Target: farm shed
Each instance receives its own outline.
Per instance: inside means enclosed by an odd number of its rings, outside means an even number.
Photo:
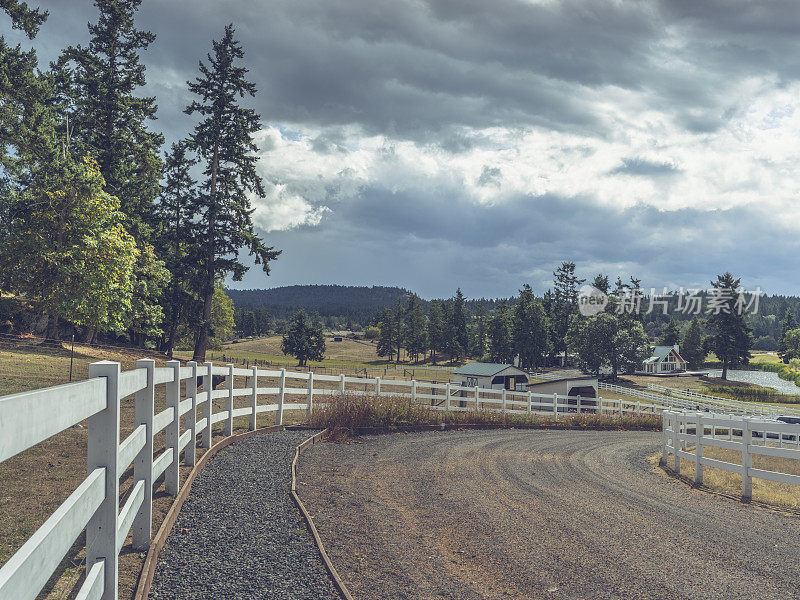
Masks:
[[[461,386],[503,390],[526,391],[529,379],[525,372],[510,364],[471,362],[453,371],[454,383]]]
[[[543,381],[539,382],[529,383],[527,389],[537,394],[557,394],[561,396],[580,396],[583,398],[596,398],[598,395],[598,381],[597,377],[587,376],[585,377],[575,377]]]

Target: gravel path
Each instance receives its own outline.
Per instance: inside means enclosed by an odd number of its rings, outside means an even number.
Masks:
[[[338,598],[319,557],[314,542],[289,494],[291,462],[296,446],[312,434],[307,431],[286,431],[252,436],[222,449],[199,474],[159,557],[150,596],[154,600],[223,600],[227,599],[324,600]]]
[[[373,436],[351,445],[318,444],[301,457],[299,493],[312,514],[334,564],[357,600],[406,599],[650,599],[759,600],[800,598],[800,519],[711,495],[654,472],[645,459],[659,450],[659,433],[638,432],[540,431],[482,431]]]

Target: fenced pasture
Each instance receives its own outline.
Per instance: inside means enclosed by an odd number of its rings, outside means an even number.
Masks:
[[[332,342],[327,334],[325,357],[323,361],[309,361],[309,366],[305,368],[296,367],[298,361],[291,356],[284,355],[281,350],[282,336],[272,336],[228,343],[223,348],[209,353],[208,358],[213,361],[246,366],[256,365],[265,368],[285,368],[293,370],[313,370],[318,373],[329,374],[345,374],[369,378],[380,377],[387,379],[413,379],[429,381],[447,381],[451,379],[451,367],[444,365],[425,363],[414,363],[408,360],[399,363],[377,355],[375,341],[344,338],[339,342]],[[190,352],[175,352],[176,357],[188,360],[192,357]]]
[[[444,413],[466,413],[474,411],[512,415],[545,414],[556,420],[575,414],[595,414],[607,417],[658,413],[663,407],[642,403],[462,387],[447,383],[357,377],[239,367],[169,361],[163,368],[150,359],[141,359],[133,370],[122,371],[118,362],[103,361],[90,364],[88,380],[0,397],[0,463],[26,457],[29,466],[59,470],[53,462],[57,447],[46,445],[52,437],[66,432],[74,443],[85,430],[86,476],[65,476],[61,486],[69,494],[18,550],[0,567],[0,598],[34,599],[63,565],[65,555],[78,556],[85,529],[85,575],[78,598],[117,599],[120,581],[120,552],[135,562],[135,553],[147,549],[153,528],[154,503],[175,495],[180,488],[181,466],[193,466],[201,450],[212,446],[216,426],[220,435],[230,437],[239,421],[248,430],[267,424],[282,424],[291,410],[308,418],[316,404],[338,395],[392,397]],[[23,491],[25,483],[17,481],[16,491]],[[43,446],[54,454],[41,453]]]
[[[756,480],[757,499],[794,508],[800,507],[800,425],[744,416],[686,411],[682,412],[664,411],[662,415],[662,463],[680,476],[685,465],[690,465],[690,475],[695,484],[719,488],[731,493],[736,483],[740,483],[739,491],[743,501],[754,498],[754,480]],[[707,479],[706,467],[712,470]]]

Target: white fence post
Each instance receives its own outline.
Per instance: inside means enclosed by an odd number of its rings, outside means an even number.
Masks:
[[[206,380],[204,386],[207,396],[203,411],[206,424],[202,437],[202,447],[207,449],[211,447],[212,437],[212,424],[211,420],[213,413],[213,402],[212,398],[213,392],[213,362],[209,362],[205,364],[207,368]]]
[[[602,415],[603,413],[603,402],[604,402],[603,398],[598,395],[596,399],[597,414]]]
[[[185,450],[184,460],[186,465],[193,466],[196,461],[197,427],[197,400],[198,378],[198,364],[194,361],[189,361],[188,366],[192,369],[192,373],[186,384],[186,396],[192,400],[190,409],[186,414],[186,426],[191,432],[191,438]]]
[[[257,399],[258,395],[257,391],[258,387],[258,373],[257,366],[253,366],[252,369],[251,381],[252,389],[251,387],[250,407],[251,409],[249,421],[249,428],[251,431],[257,429]]]
[[[417,382],[416,380],[412,380],[411,393],[411,399],[412,403],[416,403],[417,389]]]
[[[558,397],[557,393],[553,393],[553,409],[554,419],[557,423],[558,419]]]
[[[694,480],[696,485],[702,485],[703,481],[703,466],[701,460],[703,456],[703,437],[704,431],[703,418],[703,414],[698,412],[696,419],[695,464],[695,475]]]
[[[528,389],[527,396],[527,413],[529,416],[532,412],[532,392]]]
[[[86,526],[86,572],[89,572],[96,563],[104,561],[104,589],[101,600],[117,600],[118,566],[117,539],[117,522],[119,510],[119,475],[118,470],[119,430],[119,388],[120,364],[116,362],[100,361],[89,365],[89,378],[106,377],[106,408],[88,418],[87,445],[87,473],[91,474],[96,468],[105,468],[105,498]]]
[[[309,371],[308,375],[307,396],[307,420],[311,419],[313,408],[313,394],[314,376],[313,372]]]
[[[133,483],[144,480],[144,495],[142,503],[132,523],[132,547],[136,550],[142,550],[149,547],[152,530],[153,450],[154,387],[154,375],[155,361],[151,359],[138,359],[135,364],[137,369],[144,369],[146,373],[147,386],[135,393],[135,426],[145,425],[145,444],[134,460]]]
[[[480,406],[479,402],[480,398],[479,390],[479,386],[475,385],[475,410],[478,411]]]
[[[381,392],[381,381],[380,377],[376,377],[375,380],[375,391],[376,397],[380,398]]]
[[[339,391],[340,395],[345,393],[345,375],[342,373],[343,374],[340,374]]]
[[[680,462],[679,451],[680,447],[679,434],[681,430],[681,425],[680,421],[681,417],[681,413],[673,413],[674,417],[672,425],[673,437],[673,469],[676,474],[680,474],[681,467]]]
[[[662,454],[661,465],[666,465],[668,458],[668,432],[667,434],[668,424],[669,420],[667,411],[662,411]]]
[[[503,388],[501,394],[501,409],[504,414],[506,412],[507,400],[507,392],[505,388]]]
[[[279,381],[278,402],[278,406],[275,425],[282,425],[283,423],[284,402],[285,398],[286,376],[286,369],[281,367]]]
[[[228,364],[228,373],[226,376],[226,385],[227,393],[225,409],[228,412],[224,432],[225,436],[231,436],[233,431],[233,414],[234,398],[233,394],[234,386],[234,364]]]
[[[582,403],[581,396],[577,394],[576,399],[576,406],[577,412],[579,415],[582,411]]]
[[[180,396],[180,361],[171,360],[166,363],[167,367],[173,369],[173,379],[166,384],[166,408],[172,408],[172,422],[165,428],[166,448],[173,450],[173,460],[165,472],[165,491],[172,496],[177,495],[179,488],[179,480],[180,452],[179,448],[180,428],[179,408]]]
[[[445,403],[445,407],[446,411],[450,411],[451,407],[451,401],[450,397],[451,393],[451,385],[449,381],[446,385],[445,392],[446,398]]]
[[[752,456],[750,452],[750,445],[752,441],[752,426],[750,417],[746,416],[743,420],[742,433],[742,500],[749,501],[752,497],[752,478],[750,472],[752,465]]]
[[[640,413],[640,401],[637,401],[635,404],[635,415],[639,415]]]

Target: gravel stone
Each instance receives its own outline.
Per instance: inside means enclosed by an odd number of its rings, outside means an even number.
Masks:
[[[199,474],[160,555],[149,597],[153,600],[221,600],[226,599],[323,600],[339,598],[320,559],[312,537],[289,494],[291,461],[296,447],[313,433],[308,431],[286,431],[253,436],[234,443],[216,454]]]

